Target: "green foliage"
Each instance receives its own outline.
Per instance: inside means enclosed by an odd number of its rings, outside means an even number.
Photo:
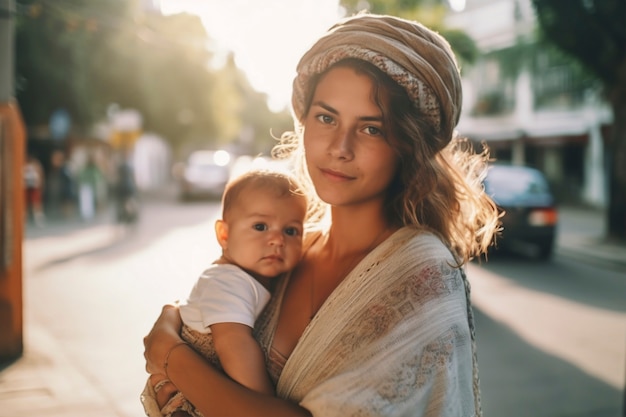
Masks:
[[[31,125],[45,124],[54,109],[60,106],[68,109],[79,124],[83,125],[93,118],[92,109],[88,99],[91,82],[88,69],[89,65],[86,55],[89,45],[95,41],[97,26],[92,6],[86,7],[78,1],[65,0],[52,2],[23,1],[18,3],[19,10],[23,11],[16,19],[16,83],[17,97],[23,110],[26,121]],[[124,4],[117,1],[112,1],[106,6],[123,9]]]
[[[602,83],[613,110],[613,124],[609,141],[611,160],[609,164],[609,186],[608,229],[609,237],[626,240],[626,195],[624,191],[626,187],[626,10],[626,0],[532,0],[537,15],[542,34],[546,40],[577,60],[599,79]]]
[[[510,79],[515,79],[519,73],[521,69],[525,67],[532,58],[533,46],[525,42],[518,42],[507,48],[499,49],[489,52],[485,54],[485,59],[493,59],[497,61],[503,78]]]
[[[16,96],[28,126],[46,125],[54,109],[63,108],[68,110],[76,127],[86,136],[95,122],[105,119],[107,109],[112,103],[124,108],[136,108],[143,116],[145,130],[160,134],[170,142],[175,150],[190,142],[206,148],[237,139],[240,129],[251,122],[241,117],[268,121],[274,118],[266,104],[245,114],[242,110],[247,99],[263,104],[266,97],[250,88],[246,79],[234,65],[218,71],[210,66],[213,56],[208,48],[209,38],[199,18],[193,15],[183,14],[168,16],[142,11],[139,0],[18,0],[18,15],[16,21]]]
[[[448,11],[446,0],[341,0],[341,4],[346,10],[348,16],[364,11],[379,14],[386,14],[393,15],[407,19],[417,21],[438,32],[447,39],[455,53],[461,67],[472,64],[476,61],[478,54],[478,50],[473,39],[464,32],[459,30],[446,29],[443,23],[444,19]]]
[[[277,144],[275,138],[286,131],[293,130],[293,119],[287,110],[274,114],[269,110],[266,96],[255,91],[243,74],[236,66],[231,56],[226,65],[220,72],[225,76],[233,78],[231,85],[238,87],[235,96],[240,99],[231,104],[237,117],[230,121],[230,135],[225,133],[224,137],[236,138],[229,142],[237,142],[243,150],[252,155],[260,154],[269,155],[272,147]],[[215,100],[221,100],[221,95],[216,93]]]
[[[340,3],[346,9],[348,16],[365,10],[373,13],[394,15],[411,19],[416,19],[418,15],[422,15],[422,18],[425,18],[427,14],[438,8],[444,7],[446,3],[445,0],[341,0]],[[427,22],[419,20],[426,24]]]
[[[492,90],[484,93],[480,96],[472,111],[472,115],[477,116],[486,116],[502,114],[504,112],[508,110],[507,105],[506,98],[502,90]]]
[[[626,2],[622,0],[533,0],[542,34],[547,40],[578,60],[586,66],[608,86],[613,86],[620,81],[620,76],[626,57]]]
[[[475,42],[468,34],[462,31],[444,28],[440,30],[440,34],[447,39],[455,53],[461,70],[467,65],[471,65],[475,63],[479,55],[479,51]]]

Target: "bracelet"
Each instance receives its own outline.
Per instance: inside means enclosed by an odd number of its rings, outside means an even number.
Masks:
[[[169,378],[167,371],[169,363],[169,360],[170,356],[175,349],[180,346],[184,345],[188,345],[188,343],[184,341],[179,341],[170,348],[166,355],[164,363],[164,369],[165,375]]]

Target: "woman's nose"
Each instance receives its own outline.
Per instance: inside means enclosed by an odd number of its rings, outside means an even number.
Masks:
[[[353,137],[354,133],[349,129],[342,129],[337,131],[329,145],[328,151],[330,155],[336,158],[341,159],[352,159],[353,155]]]

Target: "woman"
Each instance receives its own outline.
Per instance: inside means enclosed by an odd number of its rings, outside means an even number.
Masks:
[[[277,286],[275,296],[257,322],[257,337],[266,352],[269,372],[276,386],[277,397],[265,396],[243,388],[213,369],[179,339],[180,317],[175,307],[166,306],[145,342],[147,367],[149,373],[165,373],[205,416],[281,416],[477,416],[481,414],[469,288],[462,265],[487,250],[497,229],[498,211],[481,186],[487,154],[473,154],[461,140],[453,139],[461,107],[461,84],[456,61],[445,39],[419,24],[389,16],[361,15],[342,21],[329,30],[301,59],[294,85],[293,102],[296,130],[277,151],[281,155],[294,155],[303,179],[310,185],[311,197],[319,197],[310,214],[312,228],[307,237],[307,249],[299,266]]]

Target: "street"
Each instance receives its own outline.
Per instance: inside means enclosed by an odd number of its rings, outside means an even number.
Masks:
[[[513,257],[492,260],[482,268],[471,265],[469,275],[472,282],[474,307],[477,314],[477,339],[485,416],[582,416],[607,417],[620,415],[625,368],[626,308],[623,296],[626,292],[624,274],[563,260],[557,256],[550,264],[535,264]]]
[[[133,231],[115,230],[105,224],[91,228],[59,229],[59,233],[28,233],[24,246],[24,297],[26,344],[43,340],[55,343],[67,362],[83,378],[99,388],[90,404],[77,404],[76,416],[88,415],[84,409],[99,407],[99,401],[115,404],[117,416],[136,417],[144,415],[139,396],[147,376],[144,369],[142,337],[147,333],[163,304],[186,297],[198,275],[218,252],[212,229],[220,204],[203,202],[181,204],[173,199],[144,202],[141,221]],[[476,317],[484,416],[531,417],[612,417],[621,416],[626,356],[626,276],[623,272],[577,262],[557,256],[549,263],[538,263],[510,255],[493,257],[485,264],[472,263],[468,268]]]

